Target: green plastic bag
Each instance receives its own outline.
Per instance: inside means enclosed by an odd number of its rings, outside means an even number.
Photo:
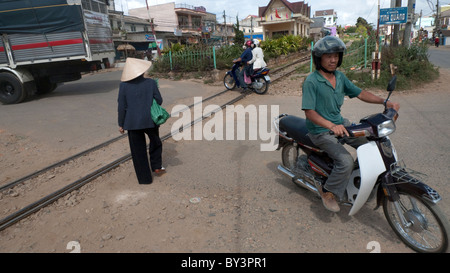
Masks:
[[[151,109],[151,113],[152,119],[156,125],[160,125],[166,122],[166,121],[170,116],[170,114],[162,107],[157,103],[155,99],[153,99],[153,103]]]

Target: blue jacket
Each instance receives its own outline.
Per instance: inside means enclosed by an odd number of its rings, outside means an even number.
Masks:
[[[252,48],[248,48],[241,54],[240,59],[241,57],[241,62],[245,65],[243,66],[247,65],[247,62],[251,60],[252,60],[253,55],[252,54]]]
[[[156,126],[151,117],[151,109],[153,98],[161,105],[163,101],[155,80],[146,78],[142,76],[127,82],[122,82],[120,83],[118,99],[118,125],[125,130],[136,130],[149,128],[153,128]]]

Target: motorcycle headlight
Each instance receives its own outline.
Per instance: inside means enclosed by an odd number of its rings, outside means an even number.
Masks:
[[[377,126],[378,137],[383,137],[387,136],[391,134],[395,131],[396,127],[394,121],[392,120],[387,120]]]

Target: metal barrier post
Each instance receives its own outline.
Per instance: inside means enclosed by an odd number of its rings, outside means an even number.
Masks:
[[[312,73],[313,61],[313,56],[312,52],[313,50],[314,42],[311,42],[311,51],[310,66],[310,73]]]
[[[213,55],[214,65],[214,69],[218,69],[216,67],[216,57],[215,46],[213,46]]]
[[[365,38],[364,53],[364,68],[368,67],[367,66],[367,40],[369,39]]]

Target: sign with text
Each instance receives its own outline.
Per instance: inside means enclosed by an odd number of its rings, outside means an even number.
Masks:
[[[380,25],[391,24],[402,24],[407,22],[408,14],[408,8],[406,7],[399,7],[395,8],[392,8],[380,9],[380,19],[379,23]]]

